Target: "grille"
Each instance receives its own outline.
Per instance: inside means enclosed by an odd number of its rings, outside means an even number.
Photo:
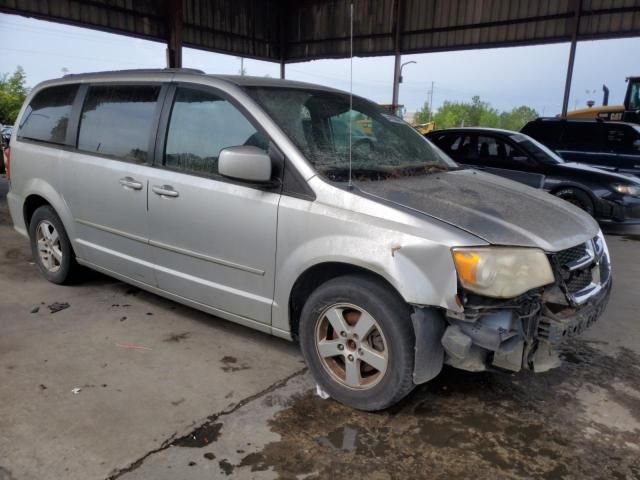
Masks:
[[[557,262],[558,260],[559,265],[563,266],[580,259],[586,255],[587,250],[586,244],[582,244],[559,252],[555,255]]]
[[[603,255],[604,251],[604,246],[599,238],[595,237],[592,242],[579,245],[559,252],[554,255],[555,263],[558,269],[557,272],[564,283],[567,292],[572,294],[579,292],[589,286],[592,282],[603,283],[607,281],[610,273],[610,268],[607,256]],[[593,257],[593,261],[588,265],[583,268],[571,271],[568,267],[573,263],[586,257]],[[597,273],[595,281],[593,270],[599,262],[600,277],[598,282]]]
[[[590,284],[592,280],[592,276],[590,271],[591,267],[586,268],[573,273],[569,279],[565,280],[566,287],[569,292],[574,293],[579,291],[586,287]]]

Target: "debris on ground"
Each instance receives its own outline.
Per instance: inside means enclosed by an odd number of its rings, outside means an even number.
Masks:
[[[188,338],[190,334],[190,332],[184,332],[180,333],[176,333],[168,335],[163,341],[165,342],[172,343],[177,343]]]
[[[39,312],[39,308],[41,307],[37,306],[33,308],[30,312],[30,313],[34,314]]]
[[[82,389],[80,387],[76,387],[71,390],[72,394],[76,395],[80,393]]]
[[[320,387],[320,385],[316,384],[316,395],[322,399],[325,400],[330,398],[330,396],[325,390]]]
[[[149,347],[129,343],[125,342],[119,342],[121,343],[116,343],[115,346],[122,348],[138,350],[153,350]]]
[[[55,302],[47,306],[52,314],[53,314],[70,307],[70,304],[66,302]]]

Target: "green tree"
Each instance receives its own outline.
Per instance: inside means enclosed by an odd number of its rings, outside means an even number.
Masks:
[[[528,106],[521,106],[508,111],[501,112],[494,108],[487,102],[482,101],[479,96],[473,96],[470,102],[457,102],[445,101],[441,107],[434,115],[434,119],[436,123],[436,128],[440,129],[464,126],[471,127],[480,126],[485,127],[502,128],[512,130],[519,130],[529,121],[538,117],[538,112]]]
[[[0,121],[4,124],[13,124],[15,121],[21,107],[28,92],[26,85],[26,75],[22,67],[18,66],[13,74],[5,73],[0,76]]]
[[[432,117],[431,107],[426,100],[421,110],[417,111],[414,120],[414,124],[423,124],[429,122]]]
[[[512,109],[510,112],[503,112],[500,117],[500,128],[518,131],[527,123],[539,117],[538,112],[532,108],[524,105]]]

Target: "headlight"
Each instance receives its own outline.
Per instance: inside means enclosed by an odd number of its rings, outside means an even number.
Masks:
[[[457,271],[461,284],[467,289],[473,292],[490,297],[505,298],[514,297],[534,288],[553,283],[555,279],[546,255],[542,250],[531,248],[519,248],[481,247],[479,248],[454,248],[452,252]]]
[[[640,197],[640,186],[623,184],[614,184],[613,187],[618,193],[624,194],[632,196]]]

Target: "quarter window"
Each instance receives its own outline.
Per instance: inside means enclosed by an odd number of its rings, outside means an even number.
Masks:
[[[591,123],[583,122],[567,122],[564,133],[563,143],[564,149],[578,151],[599,151],[601,147],[601,125],[595,122]]]
[[[73,103],[78,87],[77,85],[65,85],[44,89],[35,96],[26,109],[19,126],[18,135],[21,138],[63,145],[66,139],[67,127]]]
[[[148,147],[153,126],[153,122],[160,86],[122,85],[115,86],[94,86],[89,89],[83,107],[78,140],[78,149],[87,152],[104,154],[139,163],[146,163],[148,159]]]
[[[267,151],[268,143],[265,138],[233,104],[214,93],[196,89],[178,88],[173,106],[167,136],[164,163],[167,167],[191,173],[213,175],[218,174],[218,160],[221,150],[235,146],[254,146]]]

